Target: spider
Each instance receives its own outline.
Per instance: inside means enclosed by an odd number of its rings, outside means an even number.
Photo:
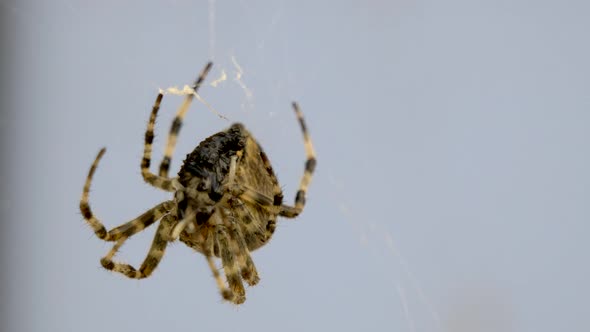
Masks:
[[[141,162],[141,173],[145,182],[159,189],[173,193],[173,198],[155,206],[136,218],[108,231],[91,210],[89,203],[89,192],[93,176],[106,149],[102,148],[91,166],[84,186],[80,204],[81,213],[99,239],[114,243],[113,247],[100,261],[103,268],[137,279],[149,277],[162,259],[168,243],[178,240],[205,256],[223,299],[239,305],[246,300],[243,280],[252,287],[259,282],[259,276],[251,257],[250,252],[268,243],[275,230],[277,217],[296,218],[304,209],[306,193],[316,164],[315,152],[302,114],[296,102],[292,104],[303,133],[304,143],[307,158],[303,175],[293,206],[283,204],[283,194],[267,156],[252,135],[239,123],[233,124],[226,130],[206,138],[184,160],[177,177],[168,177],[169,167],[183,119],[195,95],[211,68],[212,63],[207,63],[192,87],[195,93],[187,95],[177,113],[170,130],[163,159],[157,175],[150,171],[155,122],[164,93],[159,93],[153,106],[145,135],[143,158]],[[112,260],[116,253],[126,240],[158,221],[160,221],[148,254],[139,268]],[[225,282],[215,265],[214,258],[220,258],[225,276]]]

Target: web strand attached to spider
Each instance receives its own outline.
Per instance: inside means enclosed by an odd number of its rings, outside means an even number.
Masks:
[[[220,118],[225,119],[223,120],[229,121],[229,119],[225,116],[219,112],[211,105],[207,102],[193,89],[189,85],[185,85],[182,90],[177,87],[171,87],[164,89],[159,89],[159,92],[163,94],[177,95],[181,96],[192,95],[203,104],[212,112]]]
[[[209,84],[210,85],[213,87],[216,87],[221,83],[227,80],[227,75],[224,69],[221,69],[221,73],[219,78],[214,80],[214,81]]]

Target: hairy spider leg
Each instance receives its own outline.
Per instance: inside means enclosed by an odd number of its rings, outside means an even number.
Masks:
[[[154,174],[149,170],[151,162],[151,158],[154,135],[155,122],[160,105],[163,98],[163,93],[159,93],[153,106],[146,131],[145,136],[143,157],[140,165],[142,176],[145,182],[159,189],[170,192],[175,191],[175,179],[170,179],[166,177],[162,177]]]
[[[238,264],[241,275],[250,286],[256,285],[259,280],[258,273],[250,256],[247,245],[245,241],[244,236],[236,223],[236,220],[230,209],[228,214],[222,207],[219,211],[221,215],[221,221],[228,230],[231,241],[233,245],[233,251],[237,254]],[[251,224],[252,218],[249,211],[244,206],[242,202],[235,198],[230,199],[231,189],[222,199],[218,205],[222,206],[229,204],[229,208],[239,208],[246,219],[242,222],[246,224]],[[226,186],[230,188],[234,187],[237,168],[237,158],[243,155],[244,151],[237,151],[236,155],[231,158]],[[262,150],[259,145],[258,147],[263,154]],[[277,187],[276,179],[273,175],[274,179]],[[272,175],[272,167],[270,171]]]
[[[223,297],[227,300],[231,301],[236,304],[242,304],[245,300],[245,291],[241,276],[247,261],[244,255],[246,249],[243,238],[237,239],[239,236],[232,224],[228,219],[228,215],[224,211],[224,207],[229,207],[228,202],[230,200],[231,192],[226,192],[224,196],[218,203],[219,208],[216,213],[212,216],[216,221],[213,231],[209,233],[208,240],[214,239],[214,243],[210,242],[206,243],[204,251],[217,283]],[[224,184],[229,187],[233,187],[235,178],[237,166],[237,157],[242,155],[242,151],[238,151],[236,155],[231,158],[226,184]],[[225,285],[215,266],[211,257],[215,244],[218,249],[218,255],[220,256],[225,276],[229,290]],[[250,284],[258,282],[257,274],[254,268],[254,274],[249,275],[247,282]],[[244,246],[244,250],[240,249]]]
[[[249,203],[258,205],[264,208],[270,212],[277,213],[286,218],[295,218],[301,213],[305,205],[305,201],[306,193],[312,177],[316,164],[316,159],[312,141],[310,136],[302,113],[299,108],[298,104],[294,102],[293,107],[299,121],[303,135],[305,148],[307,159],[305,163],[305,168],[295,200],[295,206],[291,206],[282,204],[283,197],[281,193],[277,194],[272,198],[251,188],[244,186],[233,188],[233,193],[241,199]],[[272,174],[275,179],[273,172],[267,157],[261,150],[261,157],[269,174]]]
[[[282,205],[280,213],[281,216],[289,218],[293,218],[299,215],[302,211],[305,205],[306,197],[306,193],[316,166],[316,157],[311,138],[309,133],[302,113],[297,103],[294,101],[292,105],[300,124],[303,135],[306,154],[307,160],[306,158],[304,173],[301,180],[298,192],[297,192],[295,200],[295,206],[293,207],[286,205]]]
[[[242,278],[251,286],[256,285],[260,279],[257,270],[251,257],[243,234],[238,225],[235,216],[231,213],[231,209],[228,213],[222,209],[222,212],[224,223],[229,232],[230,237],[234,246],[234,251],[237,255],[238,265]],[[244,222],[250,224],[253,219],[249,216],[249,212],[242,203],[238,205],[232,204],[233,207],[241,210],[243,215],[246,216]]]
[[[232,301],[237,304],[242,304],[245,300],[245,291],[234,252],[231,247],[231,241],[226,231],[223,226],[218,226],[216,232],[216,238],[224,271],[229,288],[233,292],[233,297]]]
[[[182,125],[183,120],[194,98],[194,94],[188,94],[182,104],[179,108],[171,126],[168,136],[164,156],[159,169],[159,175],[162,177],[168,177],[168,173],[172,156],[174,152],[177,141],[177,138]],[[202,83],[205,79],[212,66],[212,62],[208,62],[192,86],[192,88],[196,94]]]
[[[216,231],[210,233],[206,240],[205,239],[204,254],[210,269],[211,270],[221,295],[225,300],[229,301],[233,301],[234,297],[232,291],[229,290],[225,284],[214,261],[213,254],[213,248],[215,243]]]
[[[120,238],[106,256],[101,259],[101,264],[105,269],[120,273],[128,277],[128,278],[139,279],[145,278],[151,275],[161,260],[165,252],[172,228],[176,221],[174,216],[168,214],[163,217],[156,232],[149,251],[145,259],[138,270],[131,265],[122,263],[114,262],[112,259],[118,250],[127,239],[127,237]]]
[[[86,221],[94,231],[95,235],[99,238],[105,241],[116,241],[122,238],[128,238],[146,228],[152,224],[173,208],[175,203],[172,201],[166,201],[155,206],[136,218],[126,223],[114,228],[107,232],[106,229],[99,219],[93,213],[89,204],[89,193],[93,176],[103,155],[107,151],[103,147],[98,154],[89,171],[84,187],[80,203],[80,210],[83,216]]]

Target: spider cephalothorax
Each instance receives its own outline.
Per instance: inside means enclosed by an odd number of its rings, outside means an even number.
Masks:
[[[268,158],[260,146],[242,124],[234,124],[226,130],[213,135],[201,142],[185,159],[177,177],[168,178],[168,170],[182,120],[195,94],[211,67],[211,62],[204,69],[192,88],[194,93],[188,95],[178,112],[171,128],[165,153],[158,176],[150,172],[151,156],[155,122],[163,94],[159,94],[153,107],[145,137],[144,154],[141,164],[142,176],[147,183],[160,189],[174,193],[174,198],[159,204],[132,221],[108,231],[91,211],[88,200],[92,178],[105,149],[100,151],[90,169],[80,203],[80,209],[85,219],[100,239],[115,242],[113,247],[100,262],[107,269],[121,273],[131,278],[145,278],[151,274],[162,258],[168,242],[178,239],[206,257],[224,299],[240,304],[246,300],[243,281],[254,286],[260,279],[249,252],[268,242],[275,229],[278,216],[293,218],[300,214],[305,204],[305,195],[315,167],[315,153],[301,113],[295,102],[293,106],[303,131],[307,160],[303,177],[293,206],[283,205],[283,195]],[[150,251],[138,270],[130,265],[113,261],[116,252],[127,239],[154,223],[160,220]],[[220,256],[227,282],[223,282],[212,258]]]

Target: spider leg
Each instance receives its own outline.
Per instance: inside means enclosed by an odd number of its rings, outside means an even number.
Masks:
[[[256,285],[260,279],[257,270],[251,257],[244,236],[237,223],[233,214],[225,212],[222,208],[222,211],[224,223],[229,230],[229,234],[233,241],[231,242],[237,247],[233,250],[237,253],[238,266],[240,267],[241,277],[251,286]],[[252,219],[248,210],[241,204],[231,204],[236,209],[240,209],[247,220],[250,217],[249,221],[245,220],[245,224],[251,224]]]
[[[175,191],[174,184],[174,179],[170,179],[166,177],[159,176],[154,174],[149,170],[151,162],[151,158],[154,135],[155,122],[160,105],[163,98],[163,94],[161,91],[158,95],[154,104],[152,110],[145,135],[144,144],[144,154],[140,165],[142,176],[147,183],[157,188],[170,192]]]
[[[232,301],[236,304],[242,304],[245,300],[245,291],[239,271],[236,261],[236,254],[231,239],[223,227],[217,227],[216,238],[220,253],[222,264],[229,287],[233,295]]]
[[[215,279],[217,285],[223,298],[228,301],[232,301],[234,297],[232,291],[227,288],[215,264],[213,257],[213,248],[215,245],[215,237],[216,233],[215,231],[208,236],[205,242],[204,251],[205,256],[210,269]]]
[[[236,250],[233,240],[227,233],[224,224],[224,216],[219,213],[215,213],[213,217],[217,219],[217,223],[213,227],[213,229],[205,241],[203,251],[217,284],[223,298],[236,304],[242,304],[245,300],[245,290],[235,260],[235,256],[240,256],[240,252]],[[232,185],[235,178],[237,156],[232,156],[230,164],[230,168],[228,178],[228,184]],[[214,255],[221,257],[222,263],[229,289],[226,286],[213,260]],[[225,205],[230,196],[227,192],[218,204],[221,206]],[[174,229],[173,236],[183,230],[179,228],[185,226],[180,223]]]
[[[283,197],[281,192],[277,193],[274,197],[270,197],[257,191],[247,187],[233,184],[229,187],[233,195],[249,203],[256,204],[270,212],[279,214],[284,217],[291,218],[297,217],[303,209],[305,204],[305,196],[313,174],[316,164],[315,154],[312,142],[302,113],[297,103],[293,103],[293,107],[299,121],[303,135],[305,148],[307,159],[305,165],[304,173],[295,199],[295,206],[290,206],[282,203]],[[261,151],[261,157],[269,174],[273,174],[271,165],[265,154]]]
[[[167,239],[175,222],[175,217],[169,214],[162,218],[162,219],[154,237],[151,247],[145,259],[138,270],[128,264],[114,262],[112,259],[118,250],[127,239],[127,237],[121,237],[115,244],[106,256],[101,259],[101,264],[105,269],[120,273],[130,278],[141,279],[150,276],[161,260],[164,254],[168,242]]]
[[[228,214],[224,209],[220,209],[222,223],[226,226],[230,233],[231,242],[234,246],[233,251],[237,254],[238,264],[240,268],[242,277],[246,280],[248,284],[252,286],[258,283],[259,279],[257,271],[249,254],[242,232],[236,224],[235,218],[232,214]],[[237,165],[237,156],[233,156],[230,161],[230,166],[227,183],[228,187],[232,188],[234,184]],[[242,210],[244,212],[245,218],[249,218],[249,222],[245,221],[247,223],[251,223],[252,219],[248,210],[244,208],[243,204],[238,200],[234,200],[241,204],[232,203],[231,205]],[[226,194],[218,204],[222,206],[228,202],[230,195]]]
[[[315,154],[311,139],[302,113],[299,108],[298,104],[295,101],[292,105],[300,124],[303,135],[307,160],[306,160],[304,173],[300,183],[299,189],[296,195],[295,206],[281,205],[280,215],[289,218],[293,218],[299,215],[303,209],[305,204],[305,196],[313,174],[316,164]]]
[[[133,220],[108,231],[106,241],[116,241],[123,237],[128,238],[148,227],[158,220],[165,214],[172,210],[175,203],[172,201],[166,201],[159,204],[152,208]]]
[[[188,94],[183,103],[178,110],[169,132],[164,156],[159,168],[159,176],[167,178],[172,156],[173,155],[177,140],[178,134],[181,128],[183,119],[194,97],[194,94]],[[196,94],[202,83],[205,79],[212,66],[210,61],[203,69],[192,87],[192,88]]]
[[[107,232],[106,229],[99,219],[93,213],[89,204],[89,193],[92,179],[100,161],[106,150],[106,148],[101,149],[91,167],[85,183],[80,203],[80,210],[85,220],[91,227],[98,238],[107,241],[116,241],[122,238],[127,238],[141,231],[155,222],[174,207],[174,201],[166,201],[157,205],[136,218]]]

